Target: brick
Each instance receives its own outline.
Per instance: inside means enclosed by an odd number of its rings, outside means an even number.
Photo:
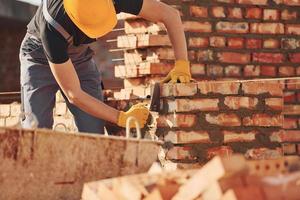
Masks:
[[[241,8],[236,8],[237,7],[233,8],[228,8],[228,18],[238,19],[242,19],[243,17]]]
[[[300,105],[284,105],[283,113],[287,115],[300,115]]]
[[[199,17],[204,18],[208,17],[208,11],[206,7],[194,6],[195,5],[191,6],[190,7],[190,15],[194,17]]]
[[[254,114],[250,117],[247,117],[243,118],[243,125],[246,126],[253,126],[270,127],[274,126],[278,127],[282,127],[283,125],[283,116],[281,115],[277,115],[259,114]]]
[[[246,42],[246,47],[249,49],[257,49],[262,47],[262,40],[260,39],[255,39],[249,38],[251,39],[247,39]]]
[[[297,144],[297,147],[298,155],[300,155],[300,144]]]
[[[224,136],[224,143],[241,142],[250,142],[255,141],[255,135],[258,133],[254,131],[246,132],[242,132],[226,131],[222,131],[222,133]]]
[[[283,3],[290,6],[300,6],[300,1],[298,0],[284,0]]]
[[[0,104],[0,117],[9,117],[11,112],[10,113],[10,108],[11,108],[9,104]]]
[[[267,0],[236,0],[236,3],[241,4],[256,5],[267,5]]]
[[[210,37],[209,40],[210,46],[215,47],[225,47],[226,43],[226,41],[225,37],[217,36],[212,36],[214,37]]]
[[[297,39],[293,38],[282,38],[281,43],[282,48],[285,49],[296,49],[298,48],[300,44],[298,40],[297,42]]]
[[[283,152],[281,148],[270,149],[266,148],[257,148],[253,149],[249,149],[245,154],[246,158],[250,159],[259,160],[263,160],[278,159],[282,157],[283,156]]]
[[[188,83],[186,84],[180,83],[176,84],[163,84],[161,88],[161,93],[162,97],[173,96],[192,96],[196,94],[197,92],[197,84],[195,83]]]
[[[300,75],[300,66],[296,68],[296,74],[299,75]]]
[[[188,43],[189,47],[208,47],[209,45],[209,43],[208,38],[200,37],[189,37]]]
[[[4,127],[5,125],[5,118],[0,118],[0,127]]]
[[[262,17],[262,9],[260,8],[253,7],[251,8],[246,8],[246,12],[245,17],[249,19],[261,19]]]
[[[201,111],[218,111],[219,109],[218,105],[219,101],[218,99],[178,99],[174,100],[169,100],[168,103],[168,111],[171,112],[182,112]]]
[[[195,143],[210,143],[210,139],[208,133],[205,131],[169,131],[167,135],[164,137],[165,141],[170,141],[174,143]]]
[[[218,53],[217,56],[220,62],[228,63],[245,64],[250,62],[250,54],[246,53],[242,53],[228,52],[221,52],[223,53]]]
[[[297,19],[297,13],[296,11],[292,11],[287,9],[284,9],[281,13],[281,19],[284,20],[293,20]]]
[[[240,117],[239,117],[235,114],[222,113],[220,114],[214,115],[210,114],[206,114],[205,117],[205,118],[208,123],[220,126],[231,126],[236,127],[234,126],[239,126],[241,125],[241,121]]]
[[[166,152],[166,159],[171,160],[177,160],[188,159],[193,160],[191,159],[196,159],[194,156],[193,158],[191,154],[190,153],[191,149],[190,147],[186,147],[176,146],[172,148]]]
[[[264,9],[263,12],[263,19],[266,20],[276,21],[280,19],[280,11],[275,9]]]
[[[224,7],[219,6],[215,6],[211,8],[211,12],[213,17],[218,18],[222,18],[226,17]]]
[[[300,63],[300,53],[290,53],[289,56],[289,60],[294,63]]]
[[[298,24],[288,24],[285,26],[286,30],[285,33],[288,34],[296,35],[300,35],[300,25]]]
[[[236,82],[215,82],[209,81],[211,82],[199,82],[198,85],[198,89],[199,89],[201,94],[205,94],[206,95],[210,93],[223,94],[238,94],[239,86],[240,88],[240,83]]]
[[[123,36],[118,36],[117,39],[117,47],[120,48],[135,48],[137,45],[137,37],[134,35],[121,35]]]
[[[17,103],[12,103],[11,106],[11,116],[19,117],[21,114],[21,104]]]
[[[211,159],[216,156],[224,157],[228,157],[232,155],[233,153],[233,151],[231,147],[229,146],[219,146],[221,147],[217,147],[209,148],[207,151],[207,159]]]
[[[297,153],[296,152],[296,144],[293,144],[285,143],[281,145],[282,147],[283,152],[285,155],[289,155]]]
[[[198,64],[194,63],[196,64],[191,64],[191,72],[193,76],[196,75],[205,75],[205,65],[203,64]]]
[[[251,23],[250,26],[250,31],[251,33],[264,34],[284,34],[284,25],[281,23]]]
[[[270,48],[268,49],[272,48],[272,49],[276,48],[280,48],[280,44],[278,40],[276,39],[267,39],[263,41],[263,47],[266,48]]]
[[[161,115],[157,120],[157,126],[160,127],[171,127],[169,128],[176,127],[184,128],[193,127],[196,123],[196,115],[190,114],[170,114],[168,115]]]
[[[225,75],[228,76],[233,76],[240,77],[241,75],[241,68],[238,66],[232,65],[228,65],[230,66],[226,66],[225,69]]]
[[[299,142],[300,140],[300,130],[283,130],[285,131],[280,131],[272,133],[270,137],[270,140],[273,142]]]
[[[282,76],[294,76],[295,74],[295,68],[291,66],[280,66],[279,69],[279,75]]]
[[[212,26],[209,22],[205,22],[189,21],[184,21],[183,24],[184,30],[190,32],[205,32],[203,33],[211,32],[212,30]]]
[[[294,129],[298,128],[298,120],[299,119],[295,118],[284,117],[283,126],[284,129]]]
[[[143,19],[136,19],[134,20],[125,20],[124,25],[125,33],[128,34],[145,33],[156,33],[156,32],[165,30],[164,26],[160,23],[155,23],[155,24],[150,22]]]
[[[281,98],[266,98],[265,100],[266,106],[274,110],[282,110],[283,108],[283,99]]]
[[[294,90],[300,89],[300,85],[299,80],[286,80],[286,84],[288,89],[296,89]]]
[[[295,92],[286,92],[285,90],[284,95],[284,102],[287,103],[291,103],[296,102],[296,96]]]
[[[244,68],[244,76],[248,77],[259,76],[260,74],[260,66],[256,65],[246,65]]]
[[[228,46],[230,48],[235,48],[233,49],[243,48],[244,44],[244,39],[242,38],[228,38],[228,42],[227,40]]]
[[[249,27],[248,23],[244,22],[217,22],[216,27],[217,32],[226,33],[248,33],[249,31]]]
[[[245,97],[241,97],[227,96],[226,98],[225,96],[224,104],[230,108],[230,109],[237,110],[242,108],[253,109],[255,108],[258,102],[258,100],[257,98]]]
[[[261,66],[260,67],[260,73],[261,71],[260,75],[265,76],[275,77],[277,75],[277,71],[275,66],[271,66],[263,65]]]
[[[223,76],[223,67],[219,65],[207,65],[207,75],[210,76]]]
[[[213,59],[213,51],[209,50],[198,50],[196,53],[196,58],[197,62],[202,61],[212,61]]]
[[[19,125],[20,121],[20,118],[18,117],[9,117],[5,118],[5,125],[9,127],[11,126],[15,126]]]
[[[283,63],[285,59],[284,55],[280,53],[253,53],[253,62],[270,63]]]
[[[171,46],[171,43],[168,35],[163,35],[145,34],[139,34],[141,35],[137,35],[138,40],[137,41],[137,47],[143,47],[160,46]]]

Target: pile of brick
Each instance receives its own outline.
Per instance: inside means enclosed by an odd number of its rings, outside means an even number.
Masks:
[[[196,170],[188,170],[150,174],[145,174],[116,178],[88,183],[84,185],[82,200],[106,199],[117,200],[117,199],[144,200],[216,200],[250,200],[254,199],[261,200],[295,200],[299,199],[299,183],[300,178],[299,163],[299,157],[294,157],[276,160],[254,161],[245,161],[244,157],[236,155],[228,159],[217,157],[214,158],[200,169]],[[294,167],[298,167],[296,171]]]

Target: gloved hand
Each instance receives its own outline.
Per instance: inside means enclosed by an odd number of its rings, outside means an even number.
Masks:
[[[140,126],[140,128],[142,128],[144,127],[149,115],[149,111],[148,108],[145,107],[145,105],[140,103],[140,104],[133,105],[127,112],[120,111],[120,113],[118,119],[117,125],[125,128],[126,126],[126,122],[129,117],[131,117],[131,116],[136,118]],[[135,126],[134,120],[133,119],[130,123],[130,128],[134,128]]]
[[[187,83],[191,81],[190,65],[189,61],[183,60],[178,60],[175,62],[175,66],[162,81],[164,83],[171,82],[176,84],[179,79],[180,83]]]

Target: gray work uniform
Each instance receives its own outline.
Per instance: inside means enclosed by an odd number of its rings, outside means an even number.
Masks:
[[[63,93],[52,73],[45,54],[41,40],[37,37],[29,33],[27,33],[21,45],[20,52],[21,87],[22,103],[22,110],[25,114],[25,117],[23,118],[21,123],[23,128],[32,128],[33,120],[37,122],[37,128],[52,128],[53,124],[53,110],[55,103],[56,92],[59,90]],[[79,78],[82,90],[94,97],[102,101],[103,101],[101,82],[100,78],[100,74],[92,57],[94,53],[86,43],[78,46],[73,45],[71,36],[50,16],[45,4],[43,11],[44,16],[47,22],[53,26],[69,43],[68,54],[74,65],[77,74]],[[67,98],[63,95],[68,108],[74,116],[75,122],[77,127],[80,132],[100,133],[104,133],[104,121],[98,118],[94,117],[75,106],[70,103]]]

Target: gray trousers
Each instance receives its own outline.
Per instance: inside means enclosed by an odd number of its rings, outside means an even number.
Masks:
[[[51,71],[43,49],[41,41],[33,35],[27,33],[21,45],[20,52],[21,89],[22,103],[22,110],[25,114],[22,120],[22,128],[32,128],[33,120],[36,121],[38,128],[47,128],[51,129],[53,125],[53,110],[55,103],[56,92],[60,90],[64,97],[68,108],[74,116],[75,122],[78,129],[81,132],[99,133],[104,134],[104,121],[88,114],[69,102],[58,85]],[[100,78],[100,74],[95,63],[92,58],[94,52],[86,45],[81,45],[77,47],[73,46],[69,47],[68,52],[69,56],[73,63],[76,71],[79,78],[82,90],[94,97],[102,101],[103,101],[101,82]]]

